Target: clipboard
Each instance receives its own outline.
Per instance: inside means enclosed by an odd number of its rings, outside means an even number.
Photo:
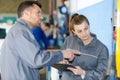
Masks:
[[[60,64],[58,63],[51,66],[59,70],[60,71],[70,71],[66,68],[69,67],[76,68],[76,67],[70,64]]]

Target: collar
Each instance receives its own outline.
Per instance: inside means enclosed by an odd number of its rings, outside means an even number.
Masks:
[[[23,25],[27,28],[31,30],[30,26],[26,23],[28,22],[26,22],[22,19],[17,19],[17,22]]]

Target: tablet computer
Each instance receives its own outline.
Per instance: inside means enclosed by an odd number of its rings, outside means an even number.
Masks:
[[[76,68],[76,67],[70,64],[60,64],[58,63],[51,66],[57,69],[60,71],[68,71],[67,67],[69,67]]]

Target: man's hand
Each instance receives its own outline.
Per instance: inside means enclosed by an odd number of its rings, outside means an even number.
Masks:
[[[64,64],[68,64],[68,60],[64,59],[61,61],[57,63]]]
[[[68,61],[72,61],[74,59],[74,55],[80,55],[80,52],[76,50],[66,49],[68,50],[62,50],[63,56],[64,58],[70,60]]]

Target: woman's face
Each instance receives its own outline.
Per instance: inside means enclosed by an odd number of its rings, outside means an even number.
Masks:
[[[85,21],[83,21],[82,24],[76,25],[74,25],[74,31],[73,31],[75,35],[79,36],[77,37],[79,38],[83,41],[88,40],[90,36],[90,28],[87,22]]]

